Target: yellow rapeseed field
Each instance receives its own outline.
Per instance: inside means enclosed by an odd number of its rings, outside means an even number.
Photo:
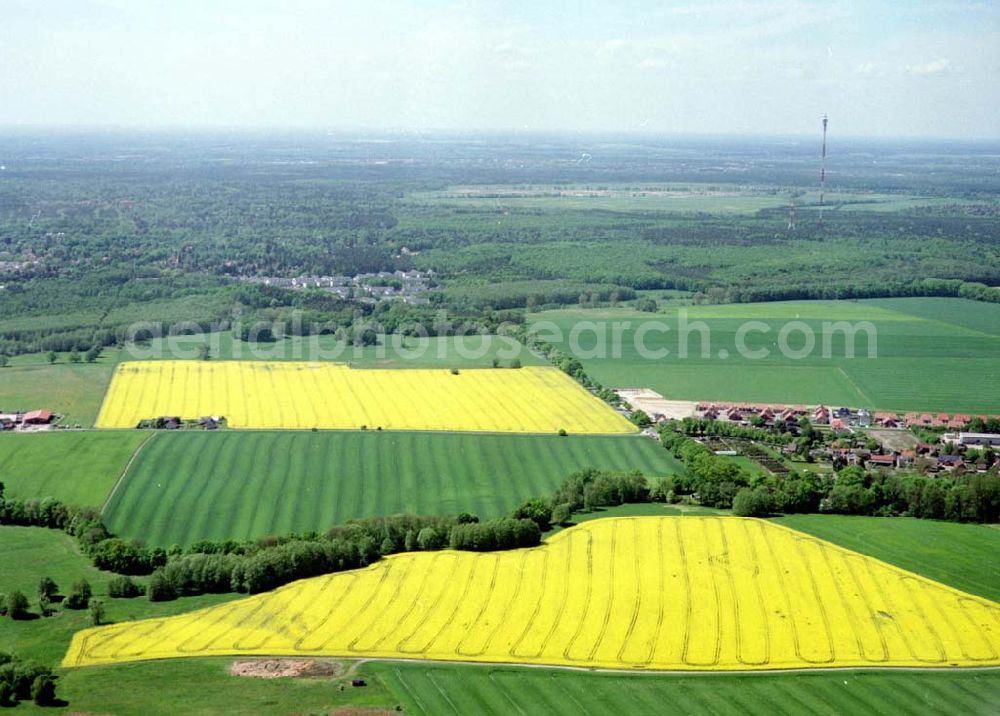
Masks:
[[[1000,666],[1000,606],[812,537],[758,519],[643,517],[596,520],[560,533],[539,548],[498,553],[411,553],[390,557],[366,569],[305,580],[265,594],[179,616],[88,629],[76,634],[62,664],[76,666],[184,656],[237,655],[314,655],[452,660],[667,670],[731,670],[879,666]]]
[[[607,434],[635,432],[635,426],[554,367],[526,367],[519,369],[468,369],[455,374],[443,369],[355,369],[336,363],[224,361],[146,361],[122,363],[116,370],[96,423],[99,428],[134,428],[140,420],[168,416],[195,418],[209,415],[226,417],[230,427],[272,429],[355,429],[365,426],[376,429],[551,433],[564,429],[571,433]]]

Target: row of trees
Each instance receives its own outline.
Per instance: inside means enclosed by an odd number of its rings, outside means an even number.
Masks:
[[[53,498],[18,500],[7,499],[4,495],[4,485],[0,482],[0,525],[34,526],[62,530],[76,538],[83,552],[89,556],[97,568],[123,574],[141,575],[148,574],[166,563],[167,557],[165,550],[158,548],[149,549],[136,542],[116,538],[108,531],[101,518],[100,512],[96,508],[69,506]]]
[[[617,407],[621,404],[621,400],[615,392],[589,376],[585,371],[581,362],[571,355],[540,339],[525,326],[521,326],[515,332],[515,337],[524,345],[540,353],[552,364],[575,379],[582,385],[613,407]]]
[[[121,574],[108,585],[109,597],[130,598],[141,594],[141,587],[126,576],[152,574],[145,592],[151,600],[159,601],[191,594],[237,592],[259,593],[298,579],[367,566],[384,556],[405,551],[449,549],[487,551],[537,546],[542,536],[537,523],[528,517],[482,521],[467,512],[450,518],[403,515],[355,520],[331,528],[324,536],[316,533],[263,538],[255,541],[198,542],[186,552],[175,546],[169,550],[148,547],[110,535],[94,509],[69,507],[54,499],[20,501],[4,499],[0,482],[0,524],[30,525],[64,530],[75,537],[97,568]],[[77,600],[76,587],[66,602],[69,608],[86,608],[91,596],[88,584]],[[21,602],[15,597],[15,611],[22,612]]]
[[[730,437],[774,444],[786,444],[795,439],[795,434],[782,424],[777,424],[773,427],[754,426],[751,418],[751,426],[744,426],[736,422],[715,420],[706,418],[686,417],[673,423],[674,429],[689,436],[709,436]]]
[[[695,291],[695,303],[743,303],[797,300],[844,300],[897,297],[958,297],[987,302],[1000,302],[1000,290],[979,282],[965,281],[961,279],[941,279],[925,278],[911,281],[887,281],[867,284],[819,285],[812,283],[746,286],[715,286]]]
[[[388,555],[406,551],[431,551],[443,549],[486,551],[535,546],[540,543],[541,533],[536,523],[528,519],[504,519],[482,522],[472,515],[463,514],[453,518],[426,517],[406,515],[355,520],[333,528],[324,536],[314,534],[282,538],[269,538],[247,543],[230,542],[215,544],[202,542],[194,547],[200,551],[176,555],[152,575],[147,592],[151,600],[160,601],[188,595],[233,592],[257,593],[270,590],[294,580],[367,566]]]

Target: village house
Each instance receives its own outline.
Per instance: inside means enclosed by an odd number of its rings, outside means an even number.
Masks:
[[[965,464],[961,456],[957,455],[939,455],[937,458],[937,463],[939,467],[949,471],[964,468]]]
[[[867,458],[866,463],[868,465],[876,467],[891,468],[897,467],[897,459],[895,455],[891,454],[879,455],[881,454],[873,454]]]
[[[887,428],[895,428],[899,427],[899,422],[898,417],[896,414],[889,412],[877,412],[874,417],[874,423],[879,426]]]

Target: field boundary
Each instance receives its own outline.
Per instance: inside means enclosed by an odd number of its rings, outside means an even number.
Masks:
[[[144,447],[156,436],[157,432],[150,432],[150,434],[136,447],[104,501],[100,509],[102,517],[109,504],[126,477],[134,462]]]
[[[896,672],[939,673],[1000,672],[1000,666],[978,666],[956,667],[945,665],[933,667],[925,666],[876,666],[868,667],[850,666],[806,667],[763,669],[701,670],[661,670],[639,667],[632,669],[622,669],[602,667],[501,662],[446,660],[423,658],[408,659],[398,658],[365,657],[352,660],[359,666],[368,663],[378,663],[411,665],[415,664],[441,666],[473,666],[482,668],[537,669],[547,669],[594,674],[610,674],[654,677],[667,675],[685,677],[742,676],[771,676],[785,674],[820,674],[832,672]],[[200,658],[223,659],[238,658],[234,656],[212,656]],[[149,659],[139,663],[150,663],[164,659]]]
[[[98,409],[95,415],[91,429],[101,429],[98,425],[111,391],[111,386],[115,379],[122,362],[119,358],[110,372],[107,383],[103,387],[101,399]]]

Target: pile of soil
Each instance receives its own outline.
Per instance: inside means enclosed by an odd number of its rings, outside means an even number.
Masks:
[[[235,676],[253,678],[300,678],[333,677],[341,676],[345,671],[342,663],[312,659],[299,659],[273,658],[271,659],[261,659],[241,660],[233,662],[230,668],[230,673]]]

